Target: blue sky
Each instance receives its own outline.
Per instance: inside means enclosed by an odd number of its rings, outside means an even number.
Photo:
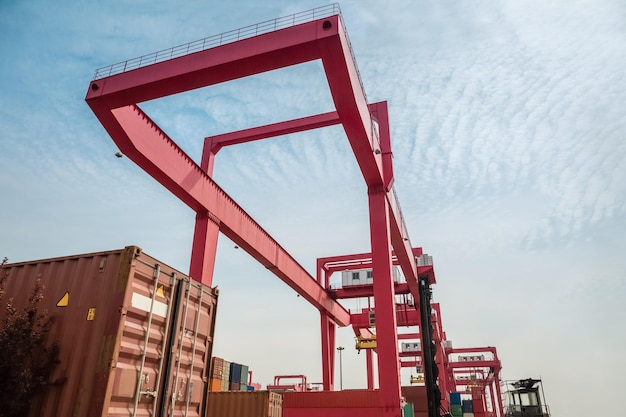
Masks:
[[[610,414],[625,370],[626,316],[626,163],[626,4],[619,1],[390,1],[385,3],[363,0],[340,3],[369,100],[389,102],[396,186],[413,244],[433,255],[438,279],[434,298],[441,303],[445,329],[456,347],[496,345],[503,362],[505,379],[543,376],[547,399],[554,414],[575,417]],[[114,158],[116,148],[82,99],[96,68],[222,32],[327,4],[309,1],[154,2],[140,1],[4,1],[0,1],[0,226],[0,255],[19,261],[139,245],[151,255],[185,272],[188,268],[194,213],[125,158]],[[223,149],[217,157],[215,179],[309,271],[314,272],[315,258],[369,250],[366,189],[341,128],[335,127]],[[226,239],[221,239],[215,281],[222,291],[215,354],[252,366],[258,381],[266,385],[275,374],[303,373],[320,380],[318,316],[313,308]],[[144,104],[143,108],[197,161],[205,136],[333,110],[321,64],[314,62]],[[350,349],[344,351],[344,387],[364,387],[365,357]],[[353,343],[351,330],[341,329],[338,341],[349,348]]]

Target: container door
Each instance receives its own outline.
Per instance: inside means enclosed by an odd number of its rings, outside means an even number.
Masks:
[[[174,326],[170,343],[170,351],[167,370],[164,375],[167,384],[164,389],[162,401],[158,417],[199,417],[203,415],[203,409],[208,389],[209,377],[208,373],[212,353],[216,303],[217,303],[216,291],[195,281],[186,278],[180,281],[176,309],[173,319]]]
[[[113,369],[111,395],[103,416],[116,417],[156,416],[159,394],[162,389],[162,375],[166,366],[168,336],[171,332],[171,320],[176,292],[176,273],[162,271],[160,265],[146,261],[140,257],[136,259],[130,273],[124,306],[119,313],[123,316],[118,343],[118,354],[111,367]]]

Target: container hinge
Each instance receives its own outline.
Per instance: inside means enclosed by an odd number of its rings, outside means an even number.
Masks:
[[[182,401],[183,397],[183,391],[185,390],[186,380],[184,379],[182,379],[180,385],[181,385],[178,390],[177,395],[177,401]]]
[[[140,395],[144,395],[147,397],[151,397],[156,398],[157,396],[157,391],[155,390],[145,390],[147,391],[142,391],[141,390]]]
[[[187,391],[187,404],[189,404],[190,403],[193,391],[193,381],[190,381]]]

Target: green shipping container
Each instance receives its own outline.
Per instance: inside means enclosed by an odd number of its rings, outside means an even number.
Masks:
[[[414,411],[413,404],[411,403],[406,403],[404,407],[403,408],[403,416],[406,417],[414,417]]]
[[[246,365],[241,365],[240,379],[240,383],[243,384],[247,384],[248,382],[248,375],[249,367]]]
[[[462,406],[459,404],[451,404],[450,407],[450,413],[451,413],[453,417],[463,417],[463,415]]]

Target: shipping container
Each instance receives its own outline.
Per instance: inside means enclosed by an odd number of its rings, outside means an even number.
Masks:
[[[451,413],[453,417],[462,417],[463,415],[462,405],[458,404],[451,404],[450,407],[450,413]]]
[[[209,393],[207,397],[206,417],[282,417],[283,414],[282,405],[283,400],[280,394],[267,391],[245,392],[238,391],[236,392],[221,392]]]
[[[27,305],[31,289],[38,280],[43,286],[43,298],[38,307],[46,310],[53,321],[48,337],[50,342],[57,341],[59,345],[59,363],[54,369],[50,381],[57,381],[40,397],[31,402],[30,417],[48,417],[66,416],[79,417],[108,417],[165,415],[191,417],[203,415],[206,394],[208,390],[208,367],[212,352],[216,308],[218,292],[195,281],[144,253],[135,245],[123,249],[6,265],[5,301],[11,297],[18,310]],[[0,317],[7,309],[1,308]]]
[[[242,382],[241,378],[242,374],[242,365],[237,363],[232,362],[230,366],[230,377],[229,381],[232,383],[238,383],[238,384]],[[248,381],[246,377],[246,381],[242,381],[244,382]]]
[[[224,360],[224,365],[222,379],[222,391],[229,391],[230,389],[230,368],[231,362]]]
[[[457,392],[451,392],[450,395],[450,403],[453,404],[460,405],[462,404],[461,397],[461,393]]]
[[[246,384],[250,381],[248,381],[248,377],[249,367],[246,365],[241,365],[240,380],[239,380],[241,384]]]
[[[210,380],[209,391],[213,392],[217,392],[222,391],[221,386],[222,388],[222,380],[220,379],[215,379],[211,378]]]
[[[407,403],[413,404],[414,411],[417,416],[418,412],[428,411],[428,404],[426,387],[422,385],[416,385],[412,386],[401,386],[401,392]]]
[[[211,369],[211,378],[218,379],[222,379],[224,371],[224,359],[218,357],[214,357],[212,358]]]
[[[462,403],[462,409],[463,413],[473,413],[474,411],[473,400],[463,400]]]

